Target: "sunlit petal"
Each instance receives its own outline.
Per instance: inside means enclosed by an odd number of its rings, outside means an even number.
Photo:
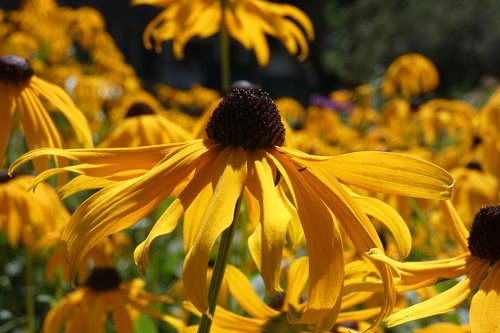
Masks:
[[[238,199],[242,194],[247,173],[246,166],[246,158],[244,150],[240,148],[228,147],[221,152],[214,163],[213,173],[216,180],[218,175],[221,175],[214,184],[215,188],[213,198],[208,209],[200,231],[192,247],[186,257],[184,264],[184,269],[183,280],[187,297],[202,314],[208,310],[207,270],[210,254],[213,246],[216,240],[222,232],[230,226],[233,220],[235,206]]]
[[[482,282],[479,290],[472,299],[470,310],[470,317],[471,333],[478,333],[487,332],[496,333],[500,332],[500,322],[498,316],[498,310],[500,303],[500,262],[496,262],[492,267],[486,278]]]

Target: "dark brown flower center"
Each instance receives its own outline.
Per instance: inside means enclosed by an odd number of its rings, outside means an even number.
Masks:
[[[7,170],[0,170],[0,184],[6,183],[13,179],[15,176],[16,175],[9,176]]]
[[[500,205],[495,206],[481,208],[479,212],[475,215],[468,241],[469,249],[472,255],[484,259],[494,262],[500,259]]]
[[[17,56],[13,56],[9,55],[0,57],[0,81],[15,84],[24,84],[35,74],[29,62],[25,59]]]
[[[89,288],[95,291],[101,292],[116,289],[118,288],[122,281],[118,273],[115,268],[109,267],[100,267],[93,269],[85,284]]]
[[[212,139],[228,146],[238,146],[248,149],[268,148],[274,146],[281,146],[285,138],[285,130],[278,109],[268,94],[260,89],[251,89],[233,88],[223,99],[221,103],[217,106],[207,124],[206,131],[208,138]]]
[[[154,114],[155,113],[151,106],[145,103],[138,102],[133,104],[132,104],[129,108],[125,116],[125,118],[137,117],[138,116]]]

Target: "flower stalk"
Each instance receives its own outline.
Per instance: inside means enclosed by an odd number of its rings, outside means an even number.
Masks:
[[[222,233],[220,245],[216,259],[208,293],[209,303],[208,313],[203,313],[198,330],[198,333],[209,333],[215,313],[216,305],[228,260],[236,228],[238,224],[242,196],[241,194],[236,203],[234,213],[233,220],[230,226]]]
[[[229,39],[225,16],[225,12],[228,7],[228,0],[221,0],[221,17],[220,40],[221,64],[221,70],[222,90],[227,91],[230,86],[230,58]]]
[[[35,303],[34,294],[34,282],[33,261],[33,257],[31,251],[27,250],[25,275],[26,291],[26,299],[25,297],[26,305],[26,312],[27,318],[26,333],[35,333],[35,312],[34,301]]]

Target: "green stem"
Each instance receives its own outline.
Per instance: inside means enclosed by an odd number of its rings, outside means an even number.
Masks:
[[[203,313],[198,330],[198,333],[209,333],[211,328],[213,318],[215,314],[216,305],[224,275],[233,239],[238,222],[242,196],[240,196],[236,203],[232,223],[222,234],[218,253],[216,258],[208,293],[209,301],[209,310],[208,308],[209,315]]]
[[[230,86],[230,56],[229,39],[226,22],[225,16],[225,12],[228,7],[228,0],[220,0],[221,6],[221,16],[220,39],[221,63],[221,70],[222,90],[227,91]]]
[[[26,267],[25,271],[26,293],[26,310],[27,320],[26,333],[35,333],[35,310],[34,287],[33,259],[31,252],[27,248]]]

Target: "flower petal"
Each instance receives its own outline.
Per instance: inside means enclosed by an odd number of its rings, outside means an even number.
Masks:
[[[343,280],[343,255],[342,242],[338,228],[334,222],[331,214],[316,191],[316,186],[305,180],[286,156],[273,152],[271,156],[276,159],[275,164],[295,198],[297,209],[305,235],[309,257],[309,271],[310,281],[309,298],[303,312],[299,318],[288,318],[301,323],[318,324],[329,315],[330,311],[339,304]]]
[[[147,238],[137,246],[134,252],[134,259],[140,270],[144,275],[148,265],[148,252],[152,241],[158,237],[172,232],[177,225],[187,207],[191,206],[200,192],[200,188],[206,187],[205,184],[210,185],[209,181],[211,170],[205,166],[213,161],[211,157],[208,153],[201,157],[197,167],[198,171],[184,189],[160,217],[155,223]],[[189,228],[191,225],[185,225],[184,228]]]
[[[407,155],[385,152],[366,151],[351,153],[335,156],[326,161],[322,162],[329,173],[347,184],[362,187],[377,192],[391,193],[404,196],[434,199],[449,199],[454,181],[453,177],[443,169],[429,162]]]
[[[492,333],[500,333],[500,322],[498,316],[498,308],[500,304],[500,263],[498,260],[493,266],[487,276],[482,282],[479,290],[473,298],[470,309],[470,317],[471,333],[477,333],[487,332]]]
[[[407,225],[400,215],[389,205],[384,202],[377,199],[353,194],[353,196],[356,202],[366,214],[375,218],[383,224],[389,231],[392,235],[402,258],[406,258],[410,253],[412,245],[412,236]]]
[[[15,107],[14,99],[8,96],[8,89],[1,84],[0,99],[0,110],[2,110],[3,119],[0,123],[0,161],[2,161],[7,148],[9,142],[9,138],[11,130],[12,122],[12,117]]]
[[[221,233],[231,225],[235,212],[235,206],[238,199],[242,194],[247,174],[246,165],[246,156],[244,150],[238,147],[226,147],[219,155],[212,169],[215,188],[213,197],[197,237],[184,262],[184,269],[183,280],[187,297],[199,311],[203,313],[208,310],[207,270],[209,261],[210,253],[215,242]]]
[[[486,273],[488,269],[488,262],[481,260],[477,260],[471,265],[469,273],[465,278],[456,285],[449,289],[436,295],[425,301],[396,312],[390,316],[388,318],[386,322],[389,327],[395,326],[406,322],[449,312],[453,310],[467,299],[467,298],[479,284]]]
[[[113,233],[127,228],[136,223],[142,218],[148,214],[169,196],[179,182],[187,176],[194,168],[205,150],[194,145],[188,146],[173,157],[155,166],[144,176],[120,182],[103,189],[93,195],[83,202],[73,215],[68,225],[64,230],[62,236],[63,247],[67,261],[72,269],[77,267],[82,257],[101,239]]]
[[[268,291],[282,291],[279,285],[279,279],[283,250],[285,242],[286,229],[291,216],[278,194],[274,184],[273,171],[267,160],[263,154],[255,153],[249,153],[252,163],[248,173],[247,188],[259,203],[260,209],[261,240],[258,252],[250,251],[255,262],[260,261],[259,268],[265,284]],[[251,246],[250,249],[255,249],[255,246]]]
[[[226,266],[225,278],[230,292],[242,308],[248,313],[255,318],[261,319],[265,320],[280,315],[279,311],[275,310],[262,301],[255,291],[248,279],[239,269],[231,265]]]

